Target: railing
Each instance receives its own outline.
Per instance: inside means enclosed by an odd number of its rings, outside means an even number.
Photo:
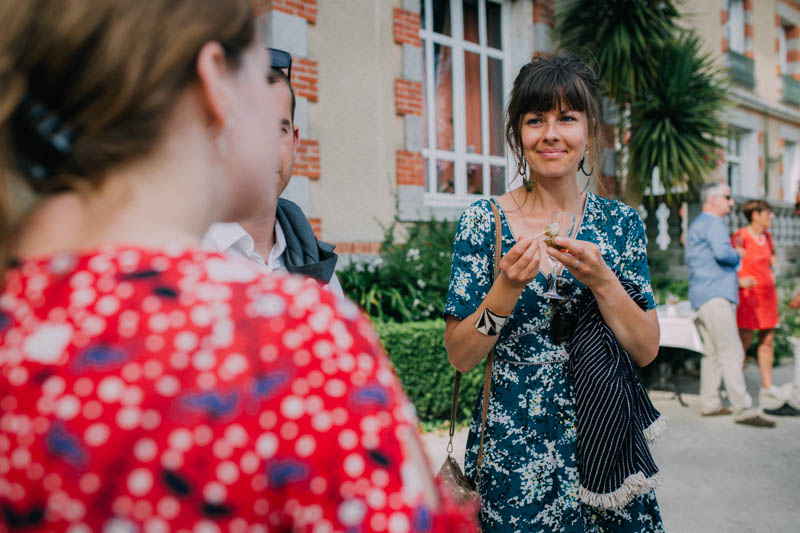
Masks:
[[[788,248],[800,247],[800,216],[794,216],[794,205],[784,202],[769,201],[774,215],[775,215],[769,231],[777,248]],[[726,222],[731,233],[746,225],[747,221],[742,212],[742,208],[743,202],[737,201],[731,212],[726,218]]]
[[[683,242],[690,223],[700,211],[700,207],[696,205],[690,206],[686,205],[669,207],[663,201],[651,206],[639,206],[638,211],[645,224],[649,242],[648,248],[663,257],[670,257],[669,261],[676,272],[681,271],[683,263]],[[782,270],[800,251],[800,216],[794,214],[794,204],[769,200],[774,216],[770,230],[777,250],[779,262],[778,271]],[[731,234],[748,223],[742,212],[742,207],[747,198],[736,197],[736,202],[730,214],[726,216],[725,222]]]
[[[728,51],[728,74],[733,82],[746,88],[751,89],[755,88],[754,64],[754,60],[739,53],[732,51]]]
[[[782,101],[785,103],[796,106],[800,106],[800,81],[796,80],[790,76],[782,75],[783,89]]]

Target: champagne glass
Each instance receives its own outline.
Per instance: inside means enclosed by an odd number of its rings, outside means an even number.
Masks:
[[[545,243],[559,250],[563,250],[555,244],[554,239],[557,236],[572,238],[574,234],[575,228],[575,215],[569,212],[559,211],[549,211],[548,223],[545,229],[546,233]],[[548,290],[542,295],[552,300],[566,300],[569,298],[558,293],[557,280],[563,270],[563,265],[554,258],[547,254],[547,258],[551,266],[551,273],[548,279]]]

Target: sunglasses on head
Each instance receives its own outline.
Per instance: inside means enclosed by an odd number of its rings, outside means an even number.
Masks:
[[[270,67],[274,69],[280,69],[278,70],[286,69],[286,74],[288,79],[291,80],[292,57],[290,53],[283,50],[272,48],[268,48],[270,55]]]

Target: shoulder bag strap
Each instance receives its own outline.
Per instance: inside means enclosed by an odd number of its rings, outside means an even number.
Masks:
[[[479,472],[483,461],[483,446],[488,408],[492,375],[492,367],[494,356],[494,347],[488,353],[485,370],[482,404],[480,442],[477,463]],[[502,255],[502,230],[499,212],[494,203],[490,201],[495,223],[495,250],[493,268],[494,268],[493,279],[497,278],[500,272],[499,265]],[[461,376],[461,372],[456,371],[451,408],[451,413],[449,433],[449,440],[447,450],[448,454],[452,453],[458,398]]]

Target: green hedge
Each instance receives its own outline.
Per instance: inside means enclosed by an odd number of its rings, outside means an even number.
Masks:
[[[431,423],[439,423],[449,420],[455,371],[449,363],[443,342],[444,321],[439,319],[429,321],[400,323],[388,322],[376,322],[375,327],[382,342],[410,399],[414,404],[421,421]],[[475,401],[480,393],[483,382],[484,365],[480,364],[462,377],[459,398],[459,407],[457,418],[460,423],[468,421]]]

